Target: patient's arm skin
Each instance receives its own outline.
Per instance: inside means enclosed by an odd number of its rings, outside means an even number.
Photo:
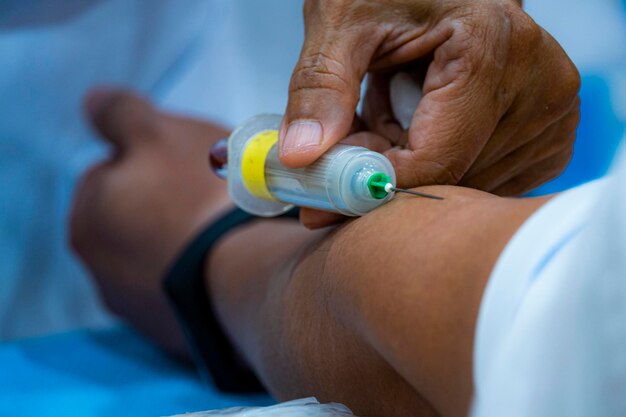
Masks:
[[[383,207],[336,230],[314,235],[291,223],[264,221],[230,234],[214,252],[207,265],[207,276],[219,317],[237,346],[273,393],[280,399],[308,395],[348,404],[358,414],[373,416],[431,415],[433,411],[446,416],[466,416],[472,392],[472,349],[475,322],[483,289],[500,252],[521,223],[543,203],[546,199],[503,199],[473,190],[453,187],[425,187],[420,190],[446,197],[443,202],[411,197],[399,197]]]
[[[484,285],[502,248],[522,222],[543,203],[544,199],[503,199],[468,189],[449,187],[426,187],[424,191],[445,196],[444,202],[403,196],[366,216],[332,230],[309,232],[297,223],[284,220],[263,220],[230,233],[219,243],[207,261],[207,281],[220,319],[236,346],[276,397],[283,399],[314,394],[323,400],[344,402],[363,416],[465,415],[472,391],[471,356],[476,316]],[[207,173],[205,155],[211,143],[225,132],[201,122],[164,115],[136,97],[118,93],[91,109],[94,124],[116,147],[114,158],[94,169],[83,181],[76,198],[72,220],[73,244],[92,272],[108,305],[148,336],[174,351],[184,354],[182,339],[160,288],[160,278],[179,250],[203,224],[230,206],[222,183]]]

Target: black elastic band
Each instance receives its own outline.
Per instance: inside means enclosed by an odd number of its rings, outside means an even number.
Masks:
[[[237,208],[229,212],[203,230],[181,253],[163,280],[163,287],[175,310],[188,342],[194,360],[202,377],[206,380],[212,381],[217,388],[222,391],[244,393],[265,391],[254,373],[238,356],[216,317],[206,288],[204,270],[207,255],[215,243],[228,232],[239,226],[247,224],[258,218]],[[284,214],[287,217],[298,217],[297,209]]]

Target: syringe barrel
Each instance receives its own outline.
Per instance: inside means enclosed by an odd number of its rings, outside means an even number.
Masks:
[[[310,166],[298,169],[285,168],[278,159],[277,132],[281,119],[280,115],[261,115],[249,120],[233,132],[228,142],[228,171],[227,175],[229,192],[234,202],[242,209],[256,215],[269,217],[281,214],[295,206],[307,207],[336,212],[350,216],[358,216],[363,215],[388,201],[392,196],[393,192],[383,198],[375,198],[368,187],[368,181],[373,174],[382,173],[389,177],[389,182],[395,186],[395,173],[389,160],[381,154],[374,152],[362,147],[346,145],[335,145]]]
[[[338,212],[350,216],[360,216],[385,203],[387,199],[377,199],[373,198],[367,186],[367,181],[372,174],[380,171],[393,177],[393,170],[388,160],[382,155],[362,147],[345,145],[336,145],[319,158],[316,162],[307,167],[298,169],[287,169],[279,162],[277,145],[273,147],[268,154],[265,167],[267,187],[271,194],[278,200],[300,206]]]

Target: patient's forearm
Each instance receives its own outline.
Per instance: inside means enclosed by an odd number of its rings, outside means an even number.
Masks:
[[[472,391],[471,363],[474,326],[484,285],[501,250],[519,226],[544,200],[505,200],[474,191],[440,186],[436,191],[447,196],[444,202],[416,199],[399,199],[327,236],[306,232],[297,225],[263,222],[230,235],[213,255],[209,270],[210,284],[218,314],[235,343],[273,393],[281,398],[313,394],[325,400],[342,401],[366,415],[429,415],[433,408],[443,415],[460,416],[466,413]],[[293,259],[299,259],[295,269]]]
[[[421,398],[371,347],[356,331],[354,326],[337,319],[328,292],[331,288],[326,281],[323,270],[329,244],[334,238],[326,232],[309,232],[294,221],[261,221],[254,225],[231,234],[213,253],[208,267],[211,292],[218,316],[233,341],[252,366],[273,395],[281,400],[312,395],[323,401],[337,401],[350,405],[355,412],[370,416],[414,416],[406,410],[424,410],[427,417],[430,408]]]

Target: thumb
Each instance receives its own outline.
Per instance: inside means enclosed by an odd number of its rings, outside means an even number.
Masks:
[[[119,89],[97,88],[88,93],[84,101],[84,107],[94,129],[106,140],[114,145],[120,151],[128,150],[154,134],[158,119],[158,112],[147,100],[133,93]]]
[[[333,27],[322,19],[307,19],[307,24],[303,48],[290,82],[288,102],[279,137],[279,155],[282,163],[289,168],[303,167],[313,162],[327,150],[346,136],[350,130],[360,96],[360,85],[375,49],[374,43],[363,46],[361,31],[348,31]]]

